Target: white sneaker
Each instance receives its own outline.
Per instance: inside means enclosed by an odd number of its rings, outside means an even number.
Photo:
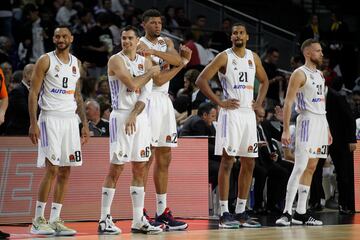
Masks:
[[[108,214],[105,220],[100,220],[99,223],[98,228],[98,232],[99,234],[112,235],[117,235],[121,233],[121,229],[116,226],[113,221],[111,215]]]
[[[77,232],[76,230],[69,228],[64,225],[64,221],[62,221],[59,217],[58,219],[51,223],[49,223],[49,226],[55,231],[55,235],[58,236],[72,236],[76,234]]]
[[[37,219],[33,219],[32,224],[32,226],[30,232],[31,234],[44,235],[51,235],[55,233],[55,232],[49,225],[44,217],[38,217]]]
[[[148,221],[145,216],[142,216],[141,221],[139,222],[134,222],[133,220],[131,228],[132,233],[136,233],[149,234],[154,235],[163,232],[163,230],[161,227],[157,226],[152,226]]]

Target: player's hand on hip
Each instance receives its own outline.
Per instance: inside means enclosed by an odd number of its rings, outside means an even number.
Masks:
[[[136,115],[134,114],[130,114],[130,115],[127,120],[125,126],[125,131],[126,135],[130,135],[129,136],[135,133],[136,131]]]
[[[354,143],[349,143],[349,148],[350,152],[352,152],[356,150],[356,145],[358,144]]]
[[[90,133],[88,125],[86,125],[82,127],[81,132],[81,144],[83,145],[87,143],[90,137]]]
[[[239,108],[240,104],[239,100],[235,99],[226,99],[228,100],[223,100],[220,105],[220,107],[224,108],[225,109],[235,109]]]
[[[282,145],[283,144],[286,146],[290,145],[291,141],[290,137],[290,133],[287,131],[283,131],[281,138]]]
[[[40,130],[37,124],[33,124],[35,125],[30,125],[29,130],[29,136],[31,140],[31,141],[33,144],[37,144],[38,142],[38,141],[40,134]]]

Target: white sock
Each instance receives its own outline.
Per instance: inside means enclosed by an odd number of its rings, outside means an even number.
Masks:
[[[167,201],[166,203],[167,198],[167,194],[166,193],[164,194],[156,194],[156,204],[157,210],[156,208],[157,216],[158,216],[162,215],[164,212],[167,206]]]
[[[52,203],[51,209],[49,222],[52,223],[55,221],[59,218],[60,218],[60,214],[62,206],[62,204],[58,203]]]
[[[245,199],[243,199],[237,198],[236,209],[235,208],[235,213],[243,213],[245,210],[247,200]]]
[[[132,201],[133,211],[133,222],[141,222],[141,219],[143,215],[144,201],[144,187],[130,186],[130,193]]]
[[[298,193],[298,201],[297,205],[296,212],[300,214],[305,214],[306,212],[306,207],[307,199],[309,194],[310,186],[306,186],[306,185],[299,184]]]
[[[108,214],[110,214],[110,211],[113,199],[115,192],[115,188],[108,188],[102,187],[102,193],[101,210],[101,215],[100,219],[103,220],[105,220]]]
[[[220,206],[221,216],[222,216],[224,212],[229,212],[228,205],[228,201],[224,201],[220,200],[219,203],[220,201]]]
[[[297,187],[289,186],[289,182],[288,184],[287,191],[286,195],[284,211],[283,211],[284,213],[287,212],[291,215],[292,213],[292,207],[297,191]]]
[[[45,210],[46,202],[44,202],[36,201],[35,217],[36,220],[39,217],[43,217],[44,219],[44,212]]]

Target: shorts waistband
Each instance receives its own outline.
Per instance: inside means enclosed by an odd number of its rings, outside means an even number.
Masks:
[[[72,112],[62,112],[56,111],[42,110],[40,114],[41,115],[46,116],[50,116],[66,118],[75,117],[76,115],[76,113]]]
[[[309,111],[303,111],[299,113],[299,115],[304,116],[311,116],[326,117],[326,113],[322,114],[318,113],[314,113]]]

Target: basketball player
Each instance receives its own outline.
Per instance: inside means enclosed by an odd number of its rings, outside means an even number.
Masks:
[[[102,194],[101,217],[99,222],[98,231],[101,234],[118,234],[122,231],[112,222],[112,218],[110,214],[110,209],[114,194],[117,181],[123,169],[126,162],[131,162],[133,175],[130,190],[132,201],[133,211],[132,232],[150,234],[157,234],[163,232],[160,227],[151,226],[147,220],[143,215],[144,197],[144,185],[143,181],[145,168],[145,165],[149,158],[151,153],[150,146],[151,137],[149,129],[149,123],[146,111],[144,110],[148,102],[148,97],[151,91],[151,84],[150,80],[160,72],[159,66],[152,66],[151,60],[145,58],[136,53],[136,48],[139,41],[139,34],[137,29],[131,26],[127,26],[122,30],[121,37],[122,51],[112,56],[108,62],[108,76],[111,92],[112,106],[113,110],[110,116],[110,168],[102,189]]]
[[[248,227],[261,227],[259,223],[253,220],[246,214],[245,209],[252,178],[255,162],[254,158],[258,156],[257,135],[255,112],[261,109],[269,85],[267,76],[257,54],[246,48],[246,44],[249,39],[245,26],[241,23],[237,23],[232,26],[231,42],[232,40],[232,47],[218,54],[215,58],[201,73],[196,82],[201,91],[212,101],[221,107],[219,114],[216,133],[215,148],[215,155],[222,155],[218,178],[221,214],[220,218],[219,227],[224,228],[238,228],[239,226]],[[231,215],[228,210],[229,178],[232,167],[235,160],[235,156],[241,156],[241,167],[238,182],[238,195],[235,212],[235,216]],[[210,88],[208,82],[217,72],[222,86],[225,100],[221,101]],[[255,74],[260,83],[258,95],[255,103],[253,100]]]
[[[170,65],[176,66],[170,70],[166,76],[154,80],[153,88],[150,99],[150,119],[152,135],[152,139],[151,144],[153,148],[153,153],[147,167],[148,172],[155,154],[154,176],[153,174],[156,191],[156,212],[155,221],[157,224],[161,223],[165,224],[167,230],[181,230],[186,229],[188,225],[184,222],[175,220],[170,210],[167,205],[167,195],[168,171],[171,159],[171,148],[177,146],[177,132],[175,116],[173,106],[168,96],[169,82],[187,63],[191,56],[191,52],[186,51],[188,56],[181,58],[174,48],[174,44],[170,39],[161,37],[160,35],[162,27],[161,13],[154,9],[149,9],[143,13],[143,25],[145,32],[145,36],[140,39],[138,50],[146,55],[151,55],[154,63],[160,66],[162,70],[168,70]],[[145,209],[143,214],[147,215]],[[144,178],[147,179],[147,172]]]
[[[30,121],[29,136],[33,144],[38,144],[38,154],[37,167],[46,167],[45,174],[39,187],[38,200],[36,203],[35,216],[32,223],[31,233],[36,234],[53,234],[63,236],[76,234],[76,231],[65,226],[63,221],[59,218],[65,193],[67,189],[71,166],[82,166],[81,144],[87,143],[89,136],[89,131],[84,109],[80,88],[80,69],[81,64],[78,59],[69,53],[70,47],[73,40],[72,34],[68,27],[57,27],[54,32],[53,41],[56,47],[55,51],[44,54],[36,62],[31,81],[31,87],[29,93],[29,107]],[[55,179],[56,179],[53,202],[51,208],[50,219],[48,224],[44,217],[45,206],[52,186]],[[81,130],[82,139],[80,141],[76,111],[82,121],[83,127]],[[37,113],[38,103],[41,109],[39,119],[37,122]],[[39,95],[39,101],[37,101]]]
[[[322,225],[321,221],[315,219],[306,213],[306,204],[312,177],[316,167],[319,158],[327,158],[328,145],[332,143],[332,137],[329,130],[326,117],[325,104],[325,80],[321,72],[316,68],[321,65],[323,57],[322,49],[320,44],[317,40],[309,39],[302,43],[301,50],[305,58],[305,65],[298,68],[291,75],[284,105],[284,118],[283,127],[282,142],[285,146],[290,144],[290,135],[289,126],[292,103],[296,100],[296,109],[299,113],[296,123],[295,158],[294,168],[288,181],[285,207],[282,216],[276,221],[276,225],[285,226],[292,224],[300,225],[304,224],[309,225]],[[292,206],[297,190],[298,192],[298,202],[296,210],[292,218]]]

